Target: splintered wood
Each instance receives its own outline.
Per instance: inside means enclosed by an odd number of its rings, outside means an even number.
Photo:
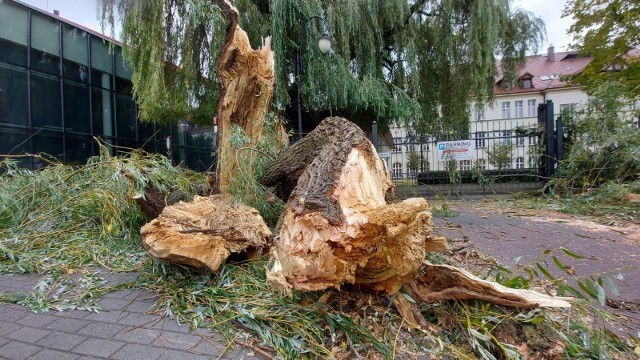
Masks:
[[[388,170],[363,132],[354,124],[342,118],[327,118],[309,135],[294,145],[266,171],[262,179],[263,184],[275,187],[277,195],[288,203],[281,218],[277,240],[272,251],[274,265],[267,277],[273,287],[288,295],[292,289],[308,291],[337,288],[344,284],[354,284],[366,290],[396,293],[406,281],[416,276],[427,250],[444,250],[444,241],[431,237],[431,214],[426,199],[410,199],[396,204],[386,205],[393,187]]]
[[[173,263],[193,266],[199,268],[208,268],[212,271],[217,271],[221,264],[225,262],[231,254],[245,253],[247,257],[257,257],[267,248],[272,234],[262,219],[257,210],[247,206],[234,203],[228,196],[217,195],[209,197],[202,197],[196,196],[192,202],[187,203],[183,202],[170,206],[165,207],[160,216],[143,226],[141,230],[143,247],[154,257]]]

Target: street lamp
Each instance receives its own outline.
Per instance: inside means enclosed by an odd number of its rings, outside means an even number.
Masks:
[[[323,23],[323,34],[318,41],[318,48],[323,54],[328,53],[331,49],[331,41],[329,37],[327,20],[321,16],[312,16],[304,19],[302,26],[302,31],[298,49],[296,55],[296,61],[295,74],[297,85],[297,95],[298,129],[298,139],[301,140],[303,136],[302,133],[302,114],[301,91],[302,57],[302,50],[304,46],[304,37],[307,24],[314,19],[320,19]]]

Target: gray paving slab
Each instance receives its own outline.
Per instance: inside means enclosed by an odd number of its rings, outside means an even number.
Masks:
[[[83,318],[86,320],[97,321],[101,322],[112,323],[116,323],[129,314],[129,313],[125,312],[115,311],[102,311],[98,313],[92,313]]]
[[[91,337],[104,338],[111,338],[122,332],[130,326],[108,323],[94,322],[76,332],[78,334]]]
[[[58,318],[50,314],[42,313],[40,314],[32,313],[16,321],[19,324],[36,328],[40,328],[44,327]]]
[[[12,340],[8,339],[7,339],[3,337],[0,337],[0,347],[1,347]]]
[[[69,351],[81,343],[87,340],[88,336],[79,335],[75,334],[71,334],[60,332],[54,332],[50,334],[39,340],[36,344],[46,347],[65,351]]]
[[[149,344],[153,342],[160,334],[161,330],[142,328],[134,328],[130,329],[127,329],[120,333],[115,336],[114,339],[132,343],[143,344]]]
[[[33,360],[74,360],[79,358],[79,355],[61,351],[49,349],[44,349],[28,359]]]
[[[71,352],[77,353],[82,355],[102,357],[106,358],[112,355],[124,346],[127,343],[119,341],[107,339],[102,339],[90,338],[85,341],[74,348]]]
[[[154,326],[152,325],[162,319],[156,315],[151,315],[136,313],[128,313],[127,315],[122,317],[118,320],[118,324],[134,326]]]
[[[207,360],[211,359],[211,357],[204,355],[195,354],[187,352],[174,350],[166,350],[164,354],[158,360]]]
[[[117,352],[111,356],[111,359],[126,360],[151,360],[160,358],[164,354],[166,350],[164,349],[146,345],[136,344],[127,344],[121,349]]]
[[[14,360],[20,360],[28,358],[30,356],[35,354],[43,349],[42,347],[32,345],[21,342],[15,341],[11,341],[1,347],[0,348],[0,353],[4,358]]]
[[[25,307],[21,306],[13,305],[7,305],[3,307],[1,321],[16,321],[29,315],[33,312]]]
[[[6,334],[5,337],[11,339],[28,343],[34,343],[38,341],[51,333],[51,331],[47,330],[40,329],[28,327],[23,327],[9,334]]]
[[[180,350],[186,350],[191,349],[198,345],[202,341],[202,337],[194,335],[169,331],[164,331],[154,340],[153,344],[160,347],[173,349]]]
[[[83,328],[93,323],[89,320],[69,318],[57,318],[52,322],[48,324],[45,328],[49,330],[56,331],[60,331],[68,333],[74,333]]]
[[[13,333],[23,327],[22,325],[10,322],[4,321],[0,321],[0,336],[2,336]]]

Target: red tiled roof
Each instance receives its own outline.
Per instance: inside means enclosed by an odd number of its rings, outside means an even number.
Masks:
[[[539,91],[551,88],[561,88],[571,85],[561,80],[561,76],[571,75],[579,73],[590,63],[592,57],[586,56],[581,56],[576,52],[557,52],[555,55],[555,61],[549,61],[548,55],[535,55],[527,57],[524,64],[518,72],[519,79],[528,74],[532,76],[532,88],[527,89],[523,89],[520,84],[515,84],[511,90],[502,89],[501,84],[502,77],[501,62],[497,62],[499,74],[495,77],[496,82],[495,95]]]

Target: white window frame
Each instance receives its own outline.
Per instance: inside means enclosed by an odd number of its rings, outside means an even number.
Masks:
[[[504,102],[502,102],[502,119],[509,119],[511,118],[510,107],[510,102],[508,101]]]
[[[484,109],[477,109],[476,111],[476,115],[475,120],[477,121],[481,121],[485,120],[485,113]]]
[[[516,169],[524,169],[524,158],[520,156],[516,158]]]
[[[519,101],[515,101],[514,106],[515,119],[516,118],[522,118],[523,116],[523,101],[521,100]]]
[[[400,162],[394,162],[392,166],[392,171],[393,177],[394,179],[398,179],[402,178],[402,163]]]
[[[486,163],[485,159],[480,159],[476,160],[476,165],[482,169],[482,170],[486,170]]]
[[[528,100],[527,105],[528,103],[528,114],[527,112],[528,117],[535,117],[536,115],[536,100],[534,99],[532,100]]]
[[[468,171],[471,170],[471,164],[472,164],[471,160],[460,160],[460,170],[464,171]]]
[[[475,147],[478,148],[482,148],[486,147],[486,133],[484,132],[476,132],[475,137]]]

